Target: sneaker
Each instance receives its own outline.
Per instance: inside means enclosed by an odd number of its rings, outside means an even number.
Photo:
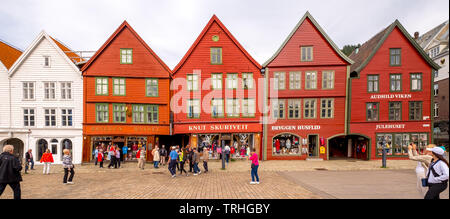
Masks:
[[[172,178],[176,177],[176,175],[172,175]]]
[[[201,172],[200,170],[198,174],[201,174]]]
[[[195,173],[192,175],[196,176],[199,175]]]
[[[72,182],[67,182],[67,184],[75,184]]]
[[[187,174],[186,172],[186,176],[190,176]]]
[[[260,184],[259,180],[257,183],[256,181],[256,184]]]
[[[256,184],[256,182],[252,181],[251,180],[250,184]]]
[[[63,183],[63,185],[69,185],[67,183]]]

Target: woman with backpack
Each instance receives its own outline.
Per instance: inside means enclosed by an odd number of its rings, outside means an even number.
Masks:
[[[427,148],[427,150],[431,151],[433,159],[429,166],[427,175],[425,179],[427,181],[428,191],[425,196],[425,199],[440,199],[439,195],[447,188],[449,176],[449,166],[448,162],[444,157],[445,152],[442,148],[438,147],[432,148]]]

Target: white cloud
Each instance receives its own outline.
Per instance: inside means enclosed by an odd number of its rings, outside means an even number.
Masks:
[[[123,0],[14,0],[16,1],[0,0],[0,26],[0,38],[24,50],[41,30],[45,29],[49,34],[57,38],[75,50],[97,50],[125,19],[171,69],[178,63],[198,36],[213,14],[217,15],[237,39],[260,64],[264,63],[274,53],[306,11],[310,11],[322,27],[338,46],[362,43],[398,18],[410,33],[417,31],[424,33],[448,19],[449,9],[449,0],[417,0],[413,1],[405,0],[354,1],[348,0],[339,1],[269,0],[229,0],[225,1],[215,0],[167,0],[163,1]]]

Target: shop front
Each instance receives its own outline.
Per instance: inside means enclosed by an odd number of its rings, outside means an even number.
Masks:
[[[89,135],[84,135],[83,148],[83,162],[89,162],[94,160],[95,152],[96,148],[101,149],[106,156],[108,150],[111,145],[119,147],[121,152],[121,161],[137,161],[136,155],[139,149],[144,148],[147,152],[147,161],[154,161],[150,151],[157,145],[159,145],[160,134],[168,130],[169,126],[149,126],[145,125],[139,126],[95,126],[92,125],[84,127],[90,131]]]
[[[261,141],[262,137],[261,132],[261,124],[257,123],[249,123],[243,124],[235,123],[231,124],[224,123],[220,124],[174,124],[174,134],[183,134],[189,138],[189,146],[198,148],[201,153],[205,147],[209,149],[211,159],[220,159],[219,153],[222,147],[230,146],[230,154],[231,158],[244,158],[248,157],[251,151],[255,149],[256,153],[261,156]],[[179,144],[183,147],[187,147],[187,145]]]

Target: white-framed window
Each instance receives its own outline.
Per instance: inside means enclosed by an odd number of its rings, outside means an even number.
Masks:
[[[187,77],[187,87],[188,91],[194,91],[198,90],[198,85],[199,81],[198,80],[199,78],[197,74],[189,74],[185,77]]]
[[[56,97],[56,82],[44,82],[44,99],[49,100],[54,100]]]
[[[44,56],[44,61],[43,66],[46,67],[50,67],[51,63],[50,64],[51,61],[50,56]]]
[[[51,153],[53,154],[57,154],[58,142],[58,140],[56,139],[52,139],[50,142],[51,149]]]
[[[120,63],[123,64],[132,64],[133,60],[132,61],[132,56],[133,50],[130,48],[124,48],[120,49]]]
[[[434,117],[439,117],[439,104],[438,103],[434,103]]]
[[[438,46],[436,46],[431,49],[430,50],[429,55],[432,59],[433,58],[439,54],[440,50],[439,44]]]
[[[45,126],[50,127],[55,127],[56,125],[56,109],[52,108],[47,108],[49,109],[44,109],[45,125]]]
[[[240,112],[239,105],[239,99],[227,99],[226,102],[226,109],[227,117],[239,117]]]
[[[126,88],[126,83],[125,78],[113,78],[113,95],[116,96],[125,96]]]
[[[62,82],[60,83],[61,89],[61,99],[64,100],[71,100],[72,98],[72,82]]]
[[[308,119],[312,118],[316,118],[316,99],[304,99],[304,103],[303,118]]]
[[[227,76],[227,89],[237,89],[238,87],[238,74],[236,73],[228,73]]]
[[[313,47],[311,46],[302,46],[301,49],[301,59],[302,63],[304,61],[313,61]]]
[[[245,117],[255,117],[255,107],[256,109],[255,103],[255,99],[243,99],[242,102],[242,116]]]
[[[189,99],[187,102],[187,117],[190,118],[199,118],[200,116],[200,100],[196,99]]]
[[[301,72],[289,72],[289,89],[293,89],[298,90],[296,89],[301,89]]]
[[[224,106],[223,99],[212,99],[211,106],[211,116],[214,118],[223,117],[224,115]]]
[[[73,110],[71,109],[61,109],[61,125],[64,127],[73,126]]]
[[[322,71],[322,89],[333,89],[334,87],[334,71],[330,71],[332,70],[328,71]]]
[[[222,73],[214,73],[211,75],[212,85],[212,89],[214,90],[218,89],[216,90],[221,90],[222,88]]]
[[[439,91],[439,87],[438,84],[434,84],[434,96],[438,96]]]
[[[35,98],[35,82],[24,82],[22,83],[23,87],[23,100],[34,100]]]
[[[274,72],[274,90],[284,90],[285,88],[285,72]]]
[[[288,102],[288,118],[291,119],[300,119],[301,105],[301,99],[289,99]]]
[[[253,73],[242,73],[242,85],[243,89],[253,89],[254,80],[253,79]]]
[[[330,99],[321,99],[321,118],[333,118],[334,116],[334,99],[332,98],[328,98]]]
[[[272,117],[276,119],[284,119],[285,117],[286,110],[285,105],[285,100],[283,99],[276,99],[272,100]]]
[[[316,89],[317,87],[317,72],[315,71],[306,71],[305,74],[305,89]]]
[[[31,108],[24,108],[23,110],[24,126],[29,127],[35,126],[35,109]]]

